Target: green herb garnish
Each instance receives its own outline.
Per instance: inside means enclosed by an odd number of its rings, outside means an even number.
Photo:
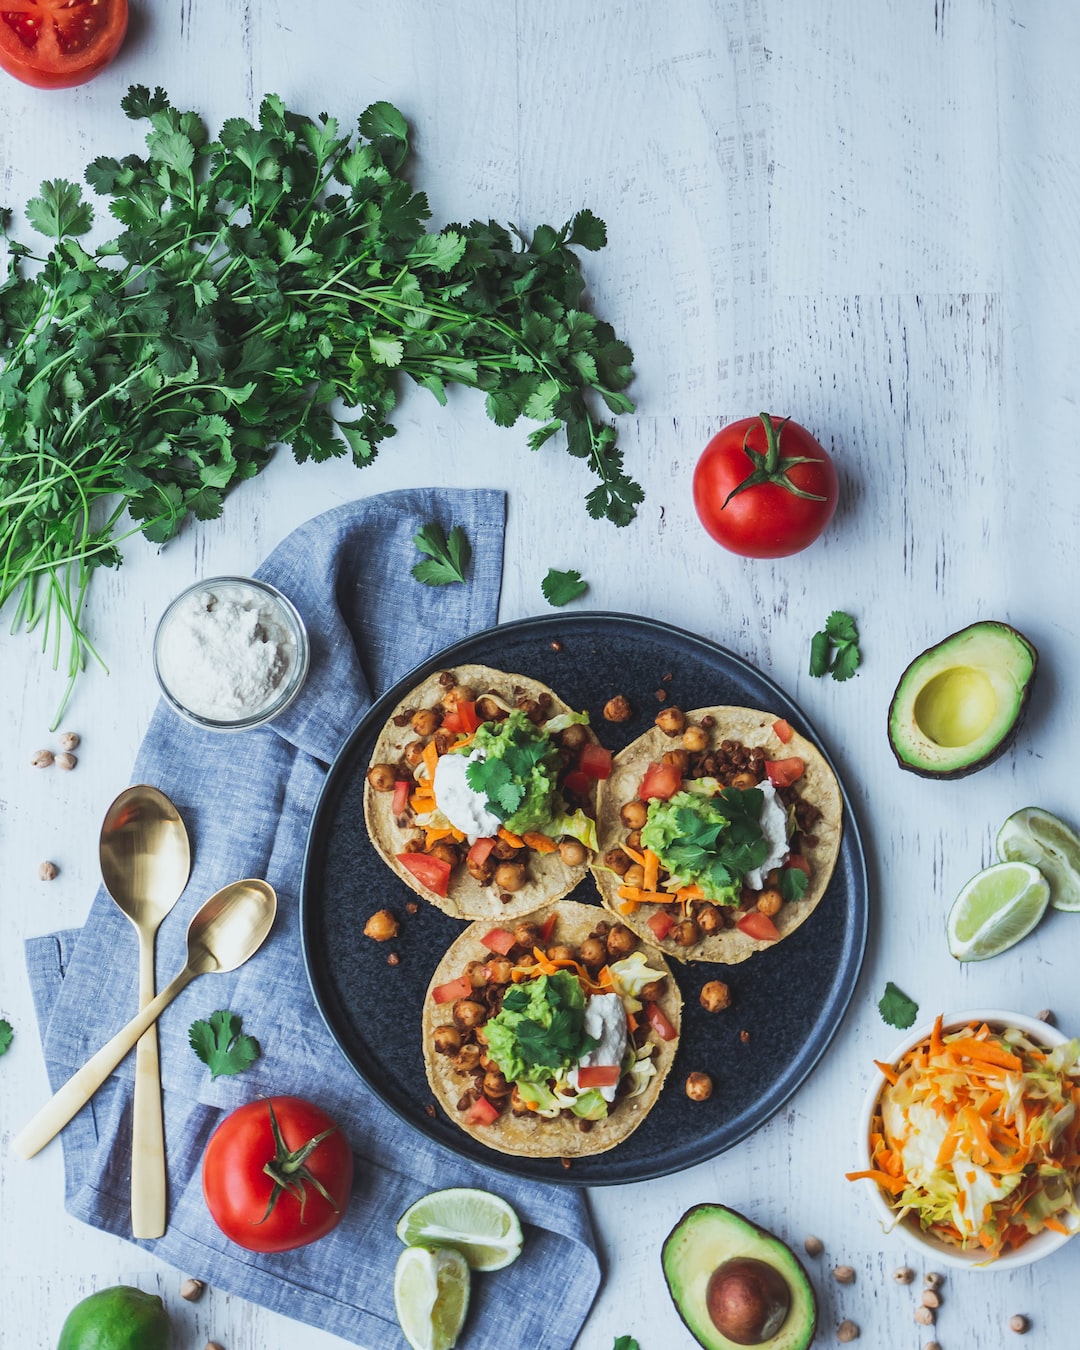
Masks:
[[[419,551],[430,555],[427,559],[416,564],[412,569],[412,575],[419,581],[427,585],[444,585],[456,582],[465,583],[465,569],[471,556],[471,546],[461,526],[453,526],[448,538],[440,524],[433,522],[424,526],[412,539]]]
[[[0,1055],[4,1054],[8,1049],[12,1042],[14,1034],[11,1024],[5,1019],[0,1019]]]
[[[525,801],[530,789],[541,796],[550,798],[560,764],[557,750],[549,738],[522,713],[516,710],[500,722],[485,724],[474,738],[473,746],[485,751],[485,757],[471,762],[466,769],[466,781],[474,792],[484,795],[493,814],[504,822],[508,821]]]
[[[500,1012],[485,1025],[490,1052],[508,1079],[539,1081],[560,1073],[597,1045],[599,1041],[584,1031],[585,997],[576,976],[567,971],[559,971],[512,987],[505,993]]]
[[[884,994],[877,1005],[882,1018],[886,1023],[898,1029],[908,1029],[914,1024],[918,1011],[918,1005],[898,988],[892,981],[886,983]]]
[[[633,1336],[627,1335],[617,1336],[614,1342],[613,1350],[640,1350],[639,1343]]]
[[[808,873],[797,867],[785,867],[779,873],[779,888],[784,901],[788,902],[800,900],[805,894],[809,881]]]
[[[196,1020],[189,1029],[189,1043],[196,1054],[210,1069],[212,1078],[237,1074],[249,1068],[262,1053],[256,1038],[241,1033],[242,1018],[226,1009],[213,1012],[208,1020]]]
[[[541,582],[541,590],[548,603],[556,607],[560,607],[584,594],[588,588],[588,583],[583,580],[579,572],[575,570],[560,571],[550,568]]]
[[[724,788],[712,798],[678,791],[668,801],[650,801],[647,821],[642,832],[642,844],[654,852],[673,877],[700,884],[707,898],[726,904],[736,903],[745,875],[763,864],[771,848],[761,829],[760,819],[764,796],[760,789]]]
[[[858,667],[861,659],[858,643],[858,633],[854,619],[843,611],[833,611],[828,617],[825,628],[814,634],[811,644],[809,675],[822,678],[828,672],[835,680],[842,681],[849,679]]]
[[[48,181],[27,209],[28,221],[54,243],[46,257],[11,239],[0,287],[0,605],[14,598],[13,626],[41,627],[56,667],[64,628],[69,632],[68,690],[93,649],[81,616],[93,570],[121,564],[120,541],[138,531],[158,545],[172,538],[186,520],[217,518],[227,492],[265,468],[277,444],[289,444],[298,462],[350,455],[357,466],[369,465],[388,436],[403,376],[445,403],[450,384],[480,389],[490,418],[503,427],[531,418],[530,449],[563,432],[570,455],[585,460],[599,481],[586,498],[589,515],[625,525],[633,518],[643,490],[625,473],[614,426],[591,409],[628,413],[632,354],[609,325],[588,312],[578,252],[606,244],[604,222],[583,209],[560,229],[542,223],[529,238],[490,220],[427,230],[431,207],[403,174],[409,150],[407,123],[391,103],[373,103],[352,129],[323,114],[314,119],[291,112],[275,94],[263,99],[257,125],[230,117],[214,141],[198,114],[174,109],[164,91],[136,85],[121,102],[128,117],[148,123],[145,154],[95,158],[85,178],[123,229],[90,251],[77,240],[91,229],[94,211],[77,185]],[[5,237],[12,213],[0,209],[0,237]]]

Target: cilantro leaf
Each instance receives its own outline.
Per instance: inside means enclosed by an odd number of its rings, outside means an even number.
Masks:
[[[845,681],[853,675],[861,662],[861,656],[858,646],[858,633],[854,619],[844,611],[835,610],[829,614],[824,629],[817,632],[812,636],[809,672],[812,677],[821,677],[828,673],[837,681]]]
[[[884,993],[877,1005],[883,1020],[888,1024],[898,1029],[908,1029],[914,1024],[918,1011],[918,1005],[898,988],[893,982],[888,981]]]
[[[465,582],[465,569],[471,557],[471,546],[461,526],[453,526],[448,537],[439,523],[433,522],[427,524],[414,536],[413,541],[418,550],[429,555],[429,559],[416,564],[412,569],[412,575],[425,585],[442,585]]]
[[[831,641],[836,644],[856,643],[858,639],[857,629],[854,621],[851,616],[842,611],[835,610],[829,614],[826,623],[826,630]]]
[[[196,1020],[189,1029],[189,1042],[196,1055],[210,1068],[212,1079],[222,1076],[238,1074],[250,1067],[261,1054],[260,1046],[254,1038],[241,1032],[242,1020],[240,1016],[227,1010],[219,1010],[211,1014],[209,1020]]]
[[[859,665],[861,659],[858,647],[851,642],[838,647],[831,670],[833,680],[844,681],[852,676]]]
[[[613,1350],[640,1350],[639,1343],[633,1336],[627,1335],[617,1336],[614,1342]]]
[[[814,677],[822,677],[829,671],[830,641],[827,631],[821,630],[814,634],[811,643],[811,652],[809,670],[809,674]]]
[[[541,591],[551,606],[560,607],[584,594],[588,588],[588,584],[576,570],[560,571],[550,567],[541,584]]]
[[[779,875],[779,889],[785,902],[796,901],[801,899],[805,893],[809,882],[808,874],[799,867],[783,867]]]
[[[30,200],[27,205],[27,216],[31,223],[42,235],[59,240],[66,237],[84,234],[91,229],[93,218],[93,209],[91,205],[83,202],[81,187],[62,179],[41,182],[40,196]]]
[[[7,1051],[11,1044],[14,1034],[11,1024],[5,1019],[0,1019],[0,1055],[2,1055]]]

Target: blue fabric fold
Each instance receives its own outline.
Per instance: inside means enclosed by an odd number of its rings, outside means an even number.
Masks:
[[[192,881],[157,935],[158,987],[184,965],[187,922],[205,899],[227,881],[246,876],[266,877],[280,901],[274,929],[258,955],[234,973],[204,976],[183,992],[159,1021],[169,1177],[169,1225],[161,1240],[137,1243],[188,1275],[374,1350],[398,1350],[404,1343],[393,1307],[393,1270],[400,1248],[393,1229],[403,1209],[425,1192],[446,1186],[479,1186],[498,1191],[514,1205],[526,1226],[525,1252],[506,1270],[476,1277],[463,1348],[568,1350],[596,1294],[600,1269],[582,1192],[489,1173],[405,1127],[359,1080],[336,1046],[314,1006],[304,970],[299,928],[298,895],[308,826],[330,763],[367,708],[389,686],[448,643],[496,622],[506,501],[496,491],[409,489],[351,502],[310,520],[281,542],[255,574],[288,594],[306,622],[312,646],[311,671],[300,698],[270,726],[232,736],[205,732],[158,705],[130,780],[157,785],[175,801],[192,835]],[[236,1247],[213,1225],[202,1198],[200,1167],[206,1140],[227,1111],[258,1095],[282,1093],[312,1097],[341,1123],[355,1152],[356,1182],[346,1218],[330,1236],[293,1252],[261,1256]],[[137,1010],[136,943],[132,928],[102,887],[83,927],[29,940],[27,963],[50,1081],[55,1089]],[[63,1132],[66,1208],[77,1219],[130,1240],[129,1173],[133,1055]],[[188,1026],[219,1007],[237,1011],[265,1048],[263,1057],[244,1075],[214,1081],[188,1047]],[[463,527],[474,549],[469,584],[431,588],[412,579],[415,532],[430,520]]]

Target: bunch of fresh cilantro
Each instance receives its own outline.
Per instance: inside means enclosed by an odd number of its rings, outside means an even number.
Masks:
[[[0,283],[0,606],[15,596],[14,626],[42,624],[58,665],[62,626],[69,629],[71,681],[92,651],[80,618],[92,570],[121,563],[119,541],[137,530],[157,544],[172,538],[187,518],[215,519],[229,490],[264,468],[276,444],[287,443],[300,462],[350,454],[357,466],[369,464],[388,435],[402,375],[446,401],[448,385],[482,389],[488,414],[501,427],[525,417],[540,423],[527,439],[534,451],[562,430],[570,455],[586,460],[600,481],[586,497],[590,515],[624,525],[633,518],[642,490],[625,472],[614,429],[597,412],[627,413],[632,354],[609,325],[587,312],[577,248],[596,250],[607,242],[603,221],[583,210],[561,229],[540,224],[529,239],[490,220],[428,231],[429,203],[402,175],[409,148],[405,119],[390,103],[374,103],[358,119],[358,135],[324,114],[314,120],[289,111],[276,95],[263,100],[257,126],[240,117],[226,120],[215,142],[197,114],[174,109],[163,90],[133,87],[121,104],[129,117],[149,122],[145,156],[99,157],[85,171],[89,186],[106,197],[120,233],[89,251],[79,241],[93,226],[93,210],[76,185],[54,180],[27,207],[28,220],[54,244],[46,257],[9,238],[7,273]],[[12,212],[3,210],[0,230],[6,238]]]

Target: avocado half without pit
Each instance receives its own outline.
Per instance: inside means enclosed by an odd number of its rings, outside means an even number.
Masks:
[[[963,777],[995,761],[1012,743],[1026,709],[1039,658],[1034,645],[1009,624],[987,620],[970,625],[935,644],[913,660],[901,676],[890,705],[888,723],[889,740],[899,767],[926,777],[948,779]]]
[[[805,1271],[792,1250],[780,1239],[736,1211],[719,1204],[699,1204],[686,1212],[666,1239],[661,1254],[666,1283],[678,1313],[697,1342],[707,1350],[730,1350],[743,1346],[763,1346],[770,1350],[807,1350],[814,1338],[817,1316],[816,1297]]]

